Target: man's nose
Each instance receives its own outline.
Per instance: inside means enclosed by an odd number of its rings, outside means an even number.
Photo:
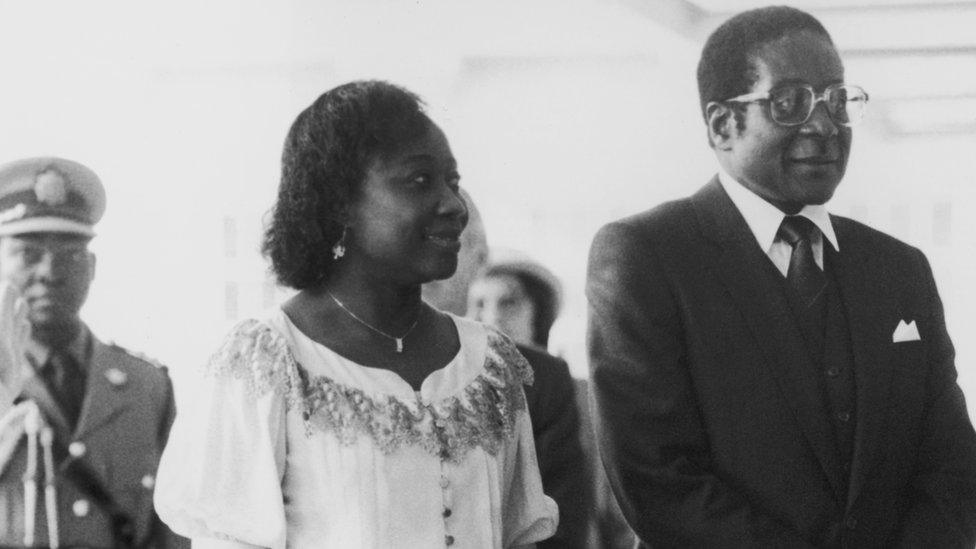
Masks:
[[[808,133],[824,137],[832,137],[838,134],[839,130],[837,125],[832,118],[824,101],[818,101],[813,110],[808,121],[804,124],[802,129]]]
[[[60,277],[60,269],[58,265],[64,262],[58,262],[55,254],[50,250],[45,250],[38,261],[34,264],[33,272],[35,277],[44,280],[55,280]]]

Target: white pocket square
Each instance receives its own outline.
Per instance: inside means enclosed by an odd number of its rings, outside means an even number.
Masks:
[[[892,343],[911,341],[917,341],[921,340],[916,324],[914,320],[906,324],[905,320],[901,320],[893,333],[892,338]]]

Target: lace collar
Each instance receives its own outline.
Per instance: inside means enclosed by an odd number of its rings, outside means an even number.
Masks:
[[[332,433],[343,444],[351,445],[362,435],[368,436],[383,453],[390,453],[405,445],[419,446],[434,456],[454,462],[460,461],[471,448],[480,447],[490,454],[496,454],[503,440],[512,436],[517,415],[527,407],[521,385],[532,383],[532,369],[508,338],[491,328],[485,328],[487,340],[482,371],[456,394],[434,402],[423,402],[417,395],[414,402],[407,403],[393,395],[371,394],[323,375],[312,376],[297,362],[285,337],[267,323],[253,319],[239,322],[206,367],[208,375],[238,379],[244,383],[250,396],[258,397],[274,392],[282,396],[288,409],[300,412],[309,438],[317,431]]]

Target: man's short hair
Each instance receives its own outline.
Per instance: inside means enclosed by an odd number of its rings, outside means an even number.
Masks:
[[[728,99],[748,92],[757,79],[756,71],[752,57],[761,46],[791,34],[808,31],[821,35],[832,43],[830,35],[818,20],[806,12],[788,6],[771,6],[742,12],[727,20],[710,35],[704,46],[697,69],[701,113],[705,117],[708,103]]]

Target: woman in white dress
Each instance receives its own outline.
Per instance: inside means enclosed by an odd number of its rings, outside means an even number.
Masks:
[[[421,284],[453,274],[468,209],[459,194],[459,173],[445,135],[427,116],[418,97],[386,82],[361,80],[329,90],[298,116],[285,140],[279,193],[265,237],[264,250],[280,283],[300,291],[269,318],[238,323],[207,366],[198,391],[179,412],[159,469],[155,500],[158,513],[174,531],[194,539],[194,547],[343,548],[518,547],[550,537],[558,524],[555,503],[542,492],[522,383],[531,381],[531,370],[509,340],[488,327],[435,310],[421,300]]]

